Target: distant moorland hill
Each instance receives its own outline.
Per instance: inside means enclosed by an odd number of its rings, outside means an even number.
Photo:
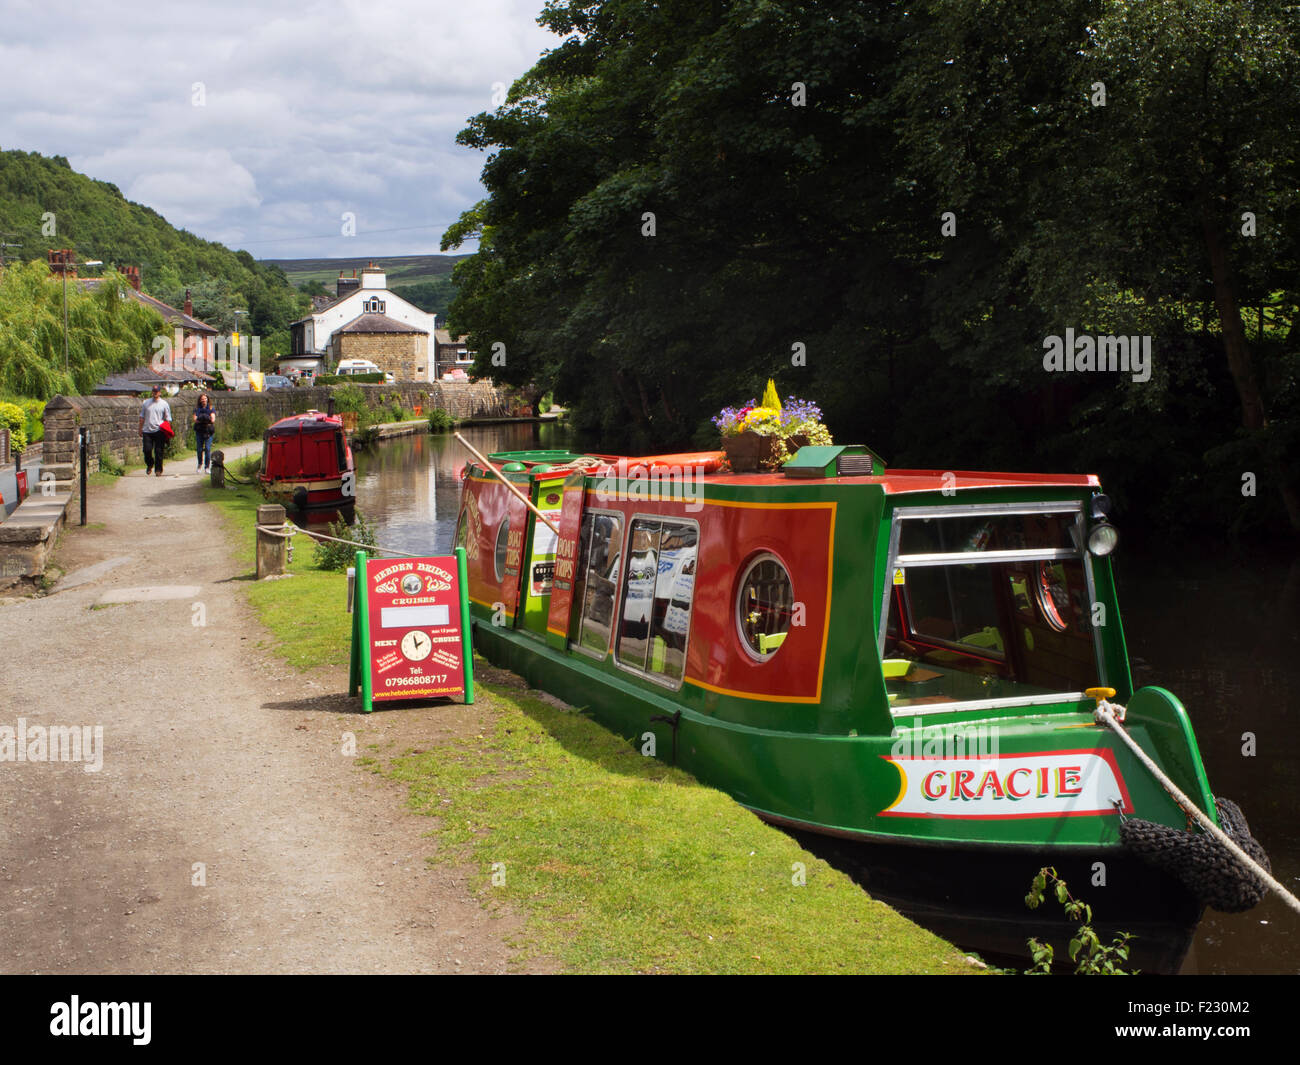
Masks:
[[[262,261],[281,270],[292,284],[310,294],[332,294],[340,271],[350,274],[372,262],[386,271],[388,287],[424,310],[445,316],[455,291],[451,279],[452,268],[467,255],[416,255],[412,256],[282,259],[270,259]]]

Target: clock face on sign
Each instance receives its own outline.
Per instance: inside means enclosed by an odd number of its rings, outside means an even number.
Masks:
[[[420,631],[412,631],[406,633],[401,640],[400,649],[405,658],[411,661],[421,661],[428,657],[432,649],[432,642],[428,634]]]
[[[409,595],[414,595],[420,592],[422,586],[420,577],[415,574],[408,574],[402,578],[401,586],[404,592]]]

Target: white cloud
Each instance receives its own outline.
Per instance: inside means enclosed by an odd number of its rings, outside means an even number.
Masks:
[[[511,83],[558,41],[535,24],[543,0],[352,0],[295,4],[281,0],[207,0],[186,6],[160,2],[79,6],[75,17],[51,19],[48,4],[5,0],[5,36],[0,42],[0,146],[67,156],[76,169],[122,188],[124,194],[201,236],[245,246],[259,258],[436,253],[443,228],[484,195],[478,179],[484,156],[456,145],[454,137],[472,114],[489,109],[494,82]],[[344,209],[357,212],[358,237],[343,238],[339,216]],[[202,82],[203,106],[193,106],[194,82]]]

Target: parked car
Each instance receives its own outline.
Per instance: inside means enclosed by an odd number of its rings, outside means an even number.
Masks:
[[[369,360],[357,359],[344,359],[339,362],[336,373],[342,376],[349,376],[367,374],[377,374],[382,372],[379,366]]]
[[[293,383],[288,377],[281,375],[269,374],[265,376],[263,384],[263,391],[280,388],[289,388],[293,387]]]

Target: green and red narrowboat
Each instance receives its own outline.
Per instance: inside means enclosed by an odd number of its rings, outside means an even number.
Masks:
[[[1028,934],[1059,938],[1064,926],[1055,915],[1024,908],[1024,893],[1040,866],[1053,865],[1091,902],[1100,929],[1134,933],[1134,958],[1145,970],[1177,970],[1206,902],[1183,869],[1154,867],[1121,837],[1126,822],[1193,839],[1186,814],[1113,733],[1097,724],[1090,689],[1109,688],[1127,708],[1127,731],[1181,789],[1219,825],[1241,819],[1216,807],[1187,714],[1177,697],[1158,686],[1133,690],[1109,555],[1117,539],[1095,476],[889,469],[865,447],[805,447],[776,473],[734,474],[719,469],[721,454],[631,459],[548,451],[499,453],[466,466],[456,543],[466,549],[475,644],[488,659],[594,715],[641,748],[652,732],[655,751],[774,823],[849,849],[870,892],[966,947],[1022,955]],[[501,481],[502,477],[530,500],[554,531]]]
[[[306,521],[334,521],[340,516],[351,525],[355,512],[356,479],[354,459],[341,418],[313,410],[278,420],[266,430],[259,479],[264,495],[294,511]]]

